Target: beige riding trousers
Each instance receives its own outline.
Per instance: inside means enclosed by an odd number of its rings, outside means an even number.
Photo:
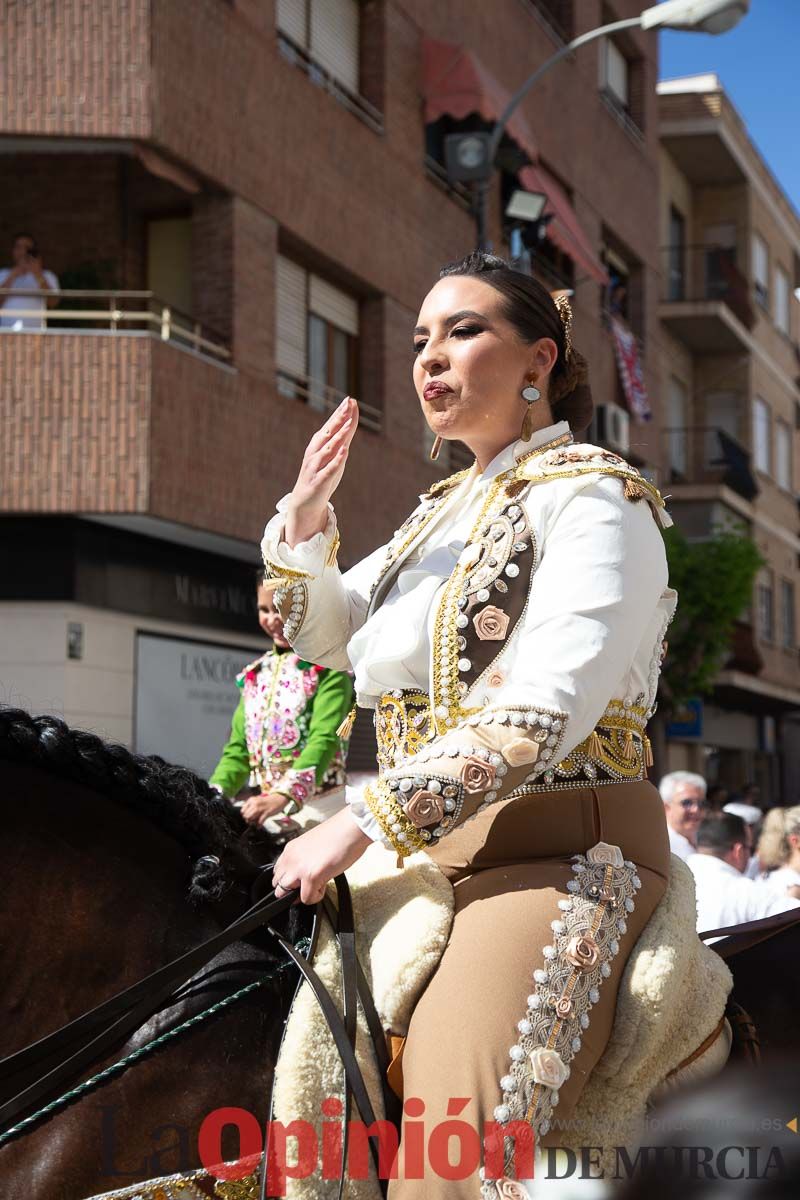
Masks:
[[[646,781],[541,792],[498,803],[451,832],[432,849],[431,856],[455,887],[455,912],[450,939],[436,971],[414,1010],[402,1056],[403,1101],[422,1100],[427,1133],[456,1114],[483,1135],[485,1122],[525,1119],[531,1125],[538,1144],[559,1145],[559,1127],[569,1120],[588,1077],[606,1047],[613,1024],[619,982],[631,950],[667,888],[669,849],[663,806],[655,788]],[[427,1161],[423,1178],[405,1178],[403,1141],[394,1178],[389,1185],[389,1200],[464,1200],[482,1195],[477,1170],[463,1181],[445,1178]]]

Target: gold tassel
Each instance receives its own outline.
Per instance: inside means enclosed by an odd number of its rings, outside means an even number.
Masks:
[[[533,403],[526,403],[527,407],[524,418],[520,438],[524,441],[530,441],[533,431]]]
[[[588,739],[587,752],[590,759],[598,759],[602,758],[603,752],[603,746],[599,735],[595,729]]]
[[[654,761],[651,742],[648,736],[646,734],[643,739],[644,743],[644,763],[647,768],[653,767]]]
[[[636,480],[629,478],[625,478],[623,490],[625,498],[633,502],[641,500],[646,494],[645,490]]]
[[[632,731],[628,729],[624,731],[623,757],[628,761],[635,759],[636,755],[634,744]]]
[[[336,730],[337,736],[345,740],[350,737],[355,721],[357,713],[357,706],[354,705]]]
[[[436,436],[431,448],[429,457],[431,461],[435,461],[439,455],[443,440],[440,436]]]
[[[338,528],[326,558],[326,566],[333,566],[336,562],[338,552],[340,545],[340,537]]]

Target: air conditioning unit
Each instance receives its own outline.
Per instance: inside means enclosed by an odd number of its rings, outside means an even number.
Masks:
[[[595,415],[596,437],[598,442],[622,453],[627,454],[630,448],[630,418],[628,412],[616,404],[598,404],[595,409]]]

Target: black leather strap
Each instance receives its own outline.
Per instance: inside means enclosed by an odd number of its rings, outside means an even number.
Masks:
[[[290,943],[274,930],[270,929],[285,952],[295,963],[312,989],[330,1030],[344,1067],[347,1082],[351,1090],[362,1121],[367,1125],[372,1125],[377,1121],[367,1089],[344,1023],[329,993],[315,971]],[[379,1150],[374,1139],[369,1138],[369,1147],[382,1193],[386,1194],[388,1180],[381,1180],[379,1173],[380,1165]],[[346,1160],[343,1153],[342,1173],[344,1177],[346,1167]],[[264,1163],[264,1178],[266,1178],[268,1163]]]
[[[401,1117],[401,1103],[388,1084],[388,1072],[390,1064],[390,1056],[385,1032],[375,1006],[371,990],[357,956],[355,963],[358,996],[365,1018],[375,1052],[380,1078],[384,1108],[387,1118],[399,1128]],[[339,915],[330,898],[326,895],[322,902],[326,914],[333,928],[336,929]]]
[[[342,984],[344,1025],[351,1048],[355,1051],[357,1023],[357,985],[354,917],[349,887],[343,875],[334,879],[338,901],[338,921],[334,926],[339,946]],[[347,1074],[345,1079],[342,1139],[342,1155],[343,1167],[347,1160],[352,1100],[352,1092]],[[343,1168],[340,1176],[338,1200],[343,1200],[346,1172]]]

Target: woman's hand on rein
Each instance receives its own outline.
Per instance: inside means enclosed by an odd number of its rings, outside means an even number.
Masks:
[[[293,547],[299,542],[308,540],[317,533],[324,531],[327,521],[327,505],[343,476],[351,443],[358,425],[358,405],[354,398],[346,397],[319,431],[312,436],[306,449],[298,476],[289,500],[284,536],[288,546]]]
[[[372,842],[359,828],[347,808],[289,842],[284,848],[274,866],[272,879],[276,894],[279,898],[291,891],[299,888],[301,902],[308,904],[317,903],[324,894],[327,883],[354,863]]]

